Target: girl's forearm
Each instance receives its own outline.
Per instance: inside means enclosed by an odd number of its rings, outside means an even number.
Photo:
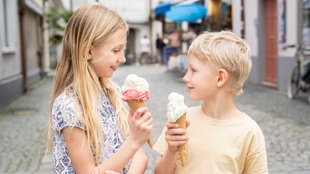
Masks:
[[[105,174],[106,169],[107,170],[110,170],[120,172],[129,161],[130,161],[141,146],[140,145],[135,143],[132,139],[128,137],[128,138],[123,144],[117,152],[109,159],[101,164],[99,168],[99,174]]]
[[[136,153],[133,158],[128,172],[126,173],[129,174],[144,174],[147,167],[148,162],[147,157],[143,150],[140,148]]]
[[[157,164],[155,168],[154,174],[174,174],[175,172],[175,165],[177,158],[177,153],[174,153],[168,150],[167,149],[166,153],[165,153]]]

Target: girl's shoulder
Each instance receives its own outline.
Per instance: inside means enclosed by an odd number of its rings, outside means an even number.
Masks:
[[[59,108],[67,109],[71,109],[76,108],[79,102],[78,101],[78,97],[76,93],[76,91],[73,87],[69,86],[68,86],[58,95],[53,104],[53,108],[55,109]]]
[[[52,113],[52,119],[55,124],[53,125],[57,126],[54,128],[60,132],[64,127],[69,126],[79,127],[82,128],[81,123],[83,123],[83,120],[81,120],[82,109],[78,101],[77,96],[74,89],[69,87],[66,87],[60,94],[56,99],[53,104]]]

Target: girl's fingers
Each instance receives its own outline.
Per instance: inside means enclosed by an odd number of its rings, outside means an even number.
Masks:
[[[144,122],[148,121],[148,120],[152,119],[152,116],[150,112],[147,112],[143,113],[143,114],[140,118],[141,121]]]
[[[107,174],[119,174],[121,173],[113,171],[107,170],[104,172]]]

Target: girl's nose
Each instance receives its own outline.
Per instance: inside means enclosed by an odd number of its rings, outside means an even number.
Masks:
[[[123,52],[118,59],[119,62],[124,63],[126,62],[126,58]]]

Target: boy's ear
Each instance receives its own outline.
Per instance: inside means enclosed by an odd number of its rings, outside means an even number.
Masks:
[[[228,73],[225,69],[221,68],[219,69],[217,75],[218,73],[217,86],[220,87],[221,87],[225,85],[228,80]]]

